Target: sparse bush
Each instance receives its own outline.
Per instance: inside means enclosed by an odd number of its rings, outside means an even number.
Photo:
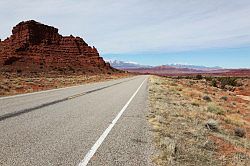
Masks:
[[[242,86],[245,85],[241,82],[237,81],[237,86]],[[242,90],[245,89],[241,87],[240,89]]]
[[[178,84],[171,82],[173,83],[170,83],[171,86],[178,86]]]
[[[19,69],[18,68],[17,73],[22,73],[22,71],[23,70]]]
[[[182,79],[182,77],[181,76],[177,76],[176,79]]]
[[[186,76],[182,78],[186,79],[193,79],[193,77],[191,76]]]
[[[239,126],[237,127],[245,125],[245,122],[240,116],[236,115],[229,115],[231,116],[226,116],[224,119],[225,122],[232,125]]]
[[[189,85],[191,86],[195,84],[194,83],[193,81],[189,81]]]
[[[204,96],[203,99],[204,100],[208,102],[211,102],[212,101],[210,97],[208,96]]]
[[[195,102],[192,102],[191,105],[198,107],[199,107],[199,103]]]
[[[227,89],[229,87],[233,87],[241,85],[239,83],[238,85],[237,78],[235,77],[213,77],[215,78],[209,77],[204,78],[207,80],[205,81],[211,81],[211,86],[216,87],[218,87],[222,89]]]
[[[223,89],[227,86],[225,85],[233,86],[237,86],[237,78],[231,77],[223,77],[219,78],[219,80],[221,84],[221,88]]]
[[[224,110],[222,110],[222,109],[218,107],[213,105],[209,105],[207,109],[208,112],[214,113],[218,115],[224,115]]]
[[[226,101],[228,100],[228,97],[227,96],[223,96],[219,99]]]
[[[206,81],[212,81],[213,79],[211,76],[209,77],[205,77]]]
[[[205,126],[209,129],[214,131],[218,131],[218,127],[219,125],[217,121],[213,119],[209,119],[206,123]]]
[[[202,78],[204,77],[200,74],[198,74],[198,76],[197,74],[195,78],[198,80],[204,79]]]
[[[241,137],[245,137],[246,133],[246,131],[242,128],[237,127],[237,129],[236,127],[234,131],[236,136]]]
[[[181,87],[177,87],[178,92],[179,91],[182,91],[182,88]]]
[[[211,84],[211,86],[215,87],[219,87],[217,85],[217,83],[216,79],[212,79]]]

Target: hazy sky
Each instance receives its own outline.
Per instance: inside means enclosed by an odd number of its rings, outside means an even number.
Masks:
[[[209,66],[238,67],[250,67],[250,0],[52,0],[7,0],[0,0],[0,37],[2,40],[11,34],[11,28],[20,21],[34,19],[40,22],[59,28],[59,32],[63,35],[72,35],[83,37],[86,42],[97,47],[102,56],[108,59],[114,59],[139,62],[139,63],[156,65],[170,63],[183,63],[205,65]]]

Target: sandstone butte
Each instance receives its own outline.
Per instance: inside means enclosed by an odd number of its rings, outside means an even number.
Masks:
[[[45,25],[40,23],[33,20],[21,22],[14,27],[12,31],[12,35],[3,41],[0,40],[0,71],[3,72],[32,73],[46,72],[75,73],[91,74],[106,73],[111,73],[119,71],[111,67],[109,63],[105,63],[102,57],[100,57],[98,52],[96,48],[88,45],[83,39],[79,37],[69,36],[63,36],[58,33],[58,29],[51,26]]]

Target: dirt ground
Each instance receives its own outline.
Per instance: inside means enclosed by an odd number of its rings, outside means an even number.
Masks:
[[[204,166],[215,166],[219,165],[228,166],[245,166],[250,165],[250,100],[249,102],[250,79],[237,79],[241,86],[227,89],[223,89],[212,86],[210,82],[204,79],[197,80],[193,79],[182,79],[151,76],[149,82],[149,97],[151,110],[148,119],[152,126],[155,137],[155,144],[159,152],[152,158],[156,165],[178,165],[183,166],[187,165]]]
[[[90,75],[43,75],[45,74],[28,76],[27,75],[23,75],[0,73],[0,96],[5,96],[19,94],[34,92],[39,91],[65,87],[84,84],[94,82],[104,81],[107,80],[123,78],[131,76],[133,74],[123,73],[112,74]]]

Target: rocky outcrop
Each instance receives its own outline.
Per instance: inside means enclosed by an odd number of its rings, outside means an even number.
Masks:
[[[0,41],[0,70],[10,72],[45,72],[82,73],[108,73],[117,71],[111,67],[110,67],[109,63],[105,63],[102,57],[100,57],[98,52],[96,48],[89,46],[83,39],[79,37],[69,36],[63,36],[58,33],[58,29],[51,26],[44,25],[33,20],[29,21],[21,22],[13,28],[11,36],[3,41]]]

